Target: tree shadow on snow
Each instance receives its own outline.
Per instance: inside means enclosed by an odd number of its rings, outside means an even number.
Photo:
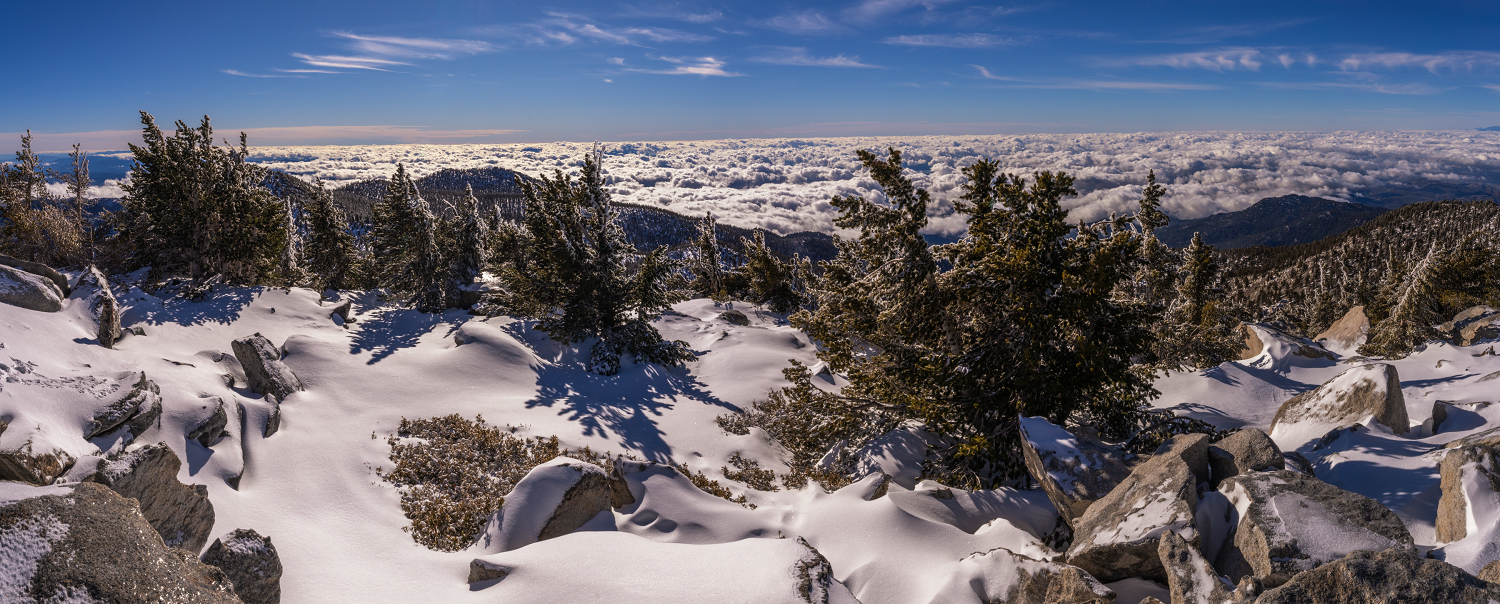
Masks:
[[[258,295],[268,289],[263,287],[226,287],[215,289],[201,301],[193,301],[170,297],[162,301],[159,308],[147,311],[144,317],[130,321],[131,324],[146,323],[155,325],[173,323],[184,326],[192,326],[210,323],[230,324],[238,320],[243,310],[251,304]]]
[[[469,317],[461,311],[450,310],[443,313],[426,313],[408,308],[385,306],[371,311],[361,317],[358,323],[353,324],[350,348],[351,354],[374,351],[367,364],[373,365],[400,349],[414,347],[421,337],[433,331],[438,325],[448,324],[448,332],[444,335],[450,335]]]
[[[538,373],[538,395],[525,404],[528,409],[538,407],[558,407],[558,415],[583,426],[583,435],[608,438],[652,461],[670,461],[673,449],[665,441],[657,420],[664,412],[682,404],[705,404],[719,406],[728,411],[739,411],[738,407],[724,401],[707,391],[703,384],[683,369],[666,368],[652,364],[625,366],[618,376],[601,376],[578,367],[548,364],[541,367]]]

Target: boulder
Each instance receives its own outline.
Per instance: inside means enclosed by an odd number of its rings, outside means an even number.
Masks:
[[[1113,601],[1115,593],[1083,570],[1073,566],[1035,559],[1017,554],[1005,548],[998,548],[985,552],[972,554],[960,562],[957,570],[931,601],[938,602],[986,602],[1016,604],[1101,604]]]
[[[1418,557],[1414,552],[1404,548],[1394,548],[1375,553],[1368,551],[1356,551],[1341,559],[1295,576],[1286,583],[1263,594],[1255,604],[1449,604],[1470,603],[1481,604],[1500,600],[1500,586],[1477,578],[1454,566],[1438,560]]]
[[[251,391],[261,394],[272,394],[279,400],[284,400],[290,393],[304,389],[298,377],[281,361],[282,353],[267,339],[258,333],[232,342],[232,349],[245,373],[248,385]]]
[[[279,580],[283,569],[275,548],[269,536],[262,536],[252,529],[238,529],[216,539],[201,558],[203,562],[223,570],[233,584],[233,592],[246,604],[278,604],[280,600]]]
[[[1168,455],[1178,457],[1188,465],[1198,483],[1207,483],[1211,481],[1211,469],[1209,457],[1210,438],[1207,434],[1195,433],[1174,436],[1166,441],[1152,454],[1152,458]]]
[[[71,454],[44,441],[37,441],[33,436],[11,448],[0,449],[0,480],[7,480],[23,482],[35,485],[47,485],[69,470],[76,460]],[[0,436],[4,435],[10,424],[0,418]]]
[[[718,315],[719,318],[737,325],[746,326],[750,326],[750,319],[741,311],[732,309],[723,312]]]
[[[1362,305],[1353,307],[1343,316],[1323,332],[1313,337],[1312,340],[1327,348],[1341,351],[1345,354],[1356,351],[1367,342],[1367,335],[1371,326]]]
[[[42,312],[56,312],[62,309],[62,294],[55,284],[45,278],[7,266],[0,265],[0,302],[26,309]]]
[[[141,514],[137,503],[95,483],[68,484],[66,494],[43,494],[0,507],[0,543],[8,544],[0,554],[0,588],[14,593],[0,593],[0,601],[107,602],[114,604],[180,603],[185,604],[229,604],[239,602],[226,575],[217,568],[200,563],[192,553],[166,546]]]
[[[1480,441],[1448,450],[1439,466],[1441,491],[1436,521],[1437,541],[1448,543],[1463,539],[1469,535],[1470,527],[1490,527],[1498,520],[1492,512],[1493,504],[1500,500],[1500,463],[1500,447]],[[1472,502],[1475,497],[1481,497],[1484,501]]]
[[[1220,481],[1226,478],[1252,472],[1270,469],[1281,470],[1286,468],[1283,453],[1264,431],[1256,428],[1247,428],[1235,432],[1209,446],[1208,455],[1213,477],[1211,484],[1216,488]]]
[[[1237,328],[1244,341],[1236,360],[1249,360],[1261,354],[1271,343],[1288,354],[1313,359],[1322,359],[1335,360],[1334,354],[1302,338],[1289,335],[1267,325],[1242,323]]]
[[[561,456],[534,468],[520,480],[504,499],[500,509],[492,515],[480,537],[480,545],[488,552],[504,552],[573,532],[602,512],[611,510],[611,482],[605,470],[596,465],[567,457]]]
[[[129,426],[132,440],[141,435],[148,429],[159,424],[162,411],[162,400],[159,387],[141,372],[130,390],[123,397],[96,413],[85,428],[85,438],[93,438],[107,434],[123,426]]]
[[[1166,454],[1156,456],[1137,466],[1128,477],[1104,497],[1095,502],[1073,524],[1074,538],[1066,560],[1106,583],[1136,576],[1164,583],[1167,578],[1158,552],[1160,536],[1173,531],[1196,547],[1201,539],[1196,529],[1195,512],[1198,501],[1196,487],[1198,480],[1189,466],[1179,455]]]
[[[1412,548],[1413,540],[1403,523],[1393,512],[1369,498],[1342,490],[1304,474],[1281,470],[1229,477],[1221,485],[1218,491],[1226,496],[1231,507],[1230,525],[1235,527],[1218,553],[1215,568],[1234,582],[1250,575],[1262,581],[1266,587],[1276,587],[1298,574],[1339,559],[1356,550],[1384,550],[1393,547]]]
[[[99,464],[97,470],[83,481],[104,485],[123,496],[137,501],[142,516],[159,535],[166,545],[196,553],[202,550],[214,525],[215,513],[205,485],[184,485],[176,479],[181,463],[176,454],[163,442],[131,451]]]
[[[1172,604],[1227,604],[1235,601],[1228,587],[1209,563],[1203,558],[1197,547],[1189,544],[1175,533],[1169,531],[1162,534],[1159,544],[1158,554],[1166,571]]]
[[[92,264],[81,276],[73,295],[87,302],[90,314],[94,318],[96,339],[106,348],[111,348],[122,336],[119,304],[110,289],[108,279]]]
[[[6,255],[0,254],[0,264],[42,277],[53,283],[63,298],[69,297],[71,293],[67,277],[55,269],[44,264],[22,260]]]
[[[332,309],[330,315],[331,319],[335,318],[336,323],[343,325],[349,323],[356,322],[352,308],[352,301],[346,300]]]
[[[1293,397],[1280,406],[1271,422],[1270,437],[1282,450],[1295,450],[1325,435],[1330,430],[1373,420],[1384,425],[1396,434],[1405,434],[1409,428],[1409,421],[1397,371],[1394,366],[1382,363],[1372,363],[1347,370],[1317,388]]]
[[[195,440],[205,448],[209,448],[221,438],[229,434],[226,428],[228,424],[228,415],[224,401],[216,396],[204,399],[216,405],[214,411],[187,435],[188,439]]]
[[[1488,562],[1477,575],[1477,577],[1491,583],[1500,583],[1500,560]]]
[[[1500,311],[1485,305],[1479,305],[1465,310],[1455,315],[1453,319],[1438,326],[1438,331],[1456,346],[1469,346],[1484,340],[1500,337]]]
[[[1027,469],[1040,485],[1064,521],[1070,523],[1084,514],[1090,505],[1107,494],[1131,473],[1125,462],[1127,453],[1087,436],[1076,436],[1042,418],[1036,417],[1020,417],[1022,448]]]

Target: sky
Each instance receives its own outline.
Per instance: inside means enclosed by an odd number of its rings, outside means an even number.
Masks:
[[[1238,2],[1053,2],[1002,4],[951,1],[865,0],[819,3],[381,2],[83,2],[69,4],[66,15],[47,3],[20,3],[5,10],[11,26],[0,42],[14,70],[0,99],[0,137],[10,140],[33,129],[40,150],[64,150],[77,141],[92,150],[115,150],[138,138],[140,110],[166,124],[210,115],[220,133],[248,131],[252,145],[653,141],[794,137],[1220,131],[1459,130],[1500,125],[1500,2]]]

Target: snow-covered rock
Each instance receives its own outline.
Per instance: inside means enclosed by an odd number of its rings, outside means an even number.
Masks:
[[[51,281],[43,277],[8,266],[0,265],[0,303],[6,304],[30,310],[51,313],[63,309],[63,298],[61,290]]]
[[[1137,466],[1128,477],[1103,498],[1095,502],[1074,524],[1074,540],[1067,554],[1068,563],[1080,567],[1105,583],[1136,576],[1164,582],[1167,578],[1158,551],[1160,536],[1166,532],[1174,532],[1197,547],[1200,541],[1194,517],[1198,501],[1196,486],[1199,481],[1181,455],[1173,453],[1170,440],[1164,452]]]
[[[1216,488],[1219,482],[1226,478],[1250,472],[1271,469],[1281,470],[1286,468],[1283,453],[1264,431],[1256,428],[1247,428],[1235,432],[1209,446],[1208,455],[1213,477],[1212,484]]]
[[[32,602],[41,597],[50,602],[101,602],[136,604],[168,602],[190,604],[238,604],[225,573],[201,562],[190,552],[166,546],[140,513],[137,503],[97,484],[81,483],[62,487],[33,488],[33,494],[11,493],[7,500],[19,495],[25,497],[0,509],[0,602]]]
[[[1267,325],[1242,323],[1237,327],[1244,339],[1244,345],[1237,358],[1242,361],[1247,361],[1267,353],[1276,358],[1295,356],[1311,359],[1319,359],[1334,360],[1334,355],[1317,344],[1300,337],[1293,336]]]
[[[1256,473],[1228,478],[1219,487],[1230,503],[1226,513],[1234,534],[1225,540],[1215,562],[1217,570],[1235,582],[1248,575],[1258,578],[1268,587],[1280,585],[1295,575],[1339,559],[1356,550],[1380,551],[1394,547],[1412,548],[1413,539],[1398,516],[1372,499],[1337,488],[1309,476],[1283,470]]]
[[[224,401],[217,396],[204,399],[203,409],[214,409],[187,434],[187,438],[196,441],[205,448],[210,448],[221,438],[228,435],[227,427],[229,419]]]
[[[1196,547],[1190,544],[1171,531],[1162,534],[1159,544],[1158,554],[1165,569],[1173,604],[1228,604],[1235,601],[1229,588]]]
[[[53,283],[64,299],[72,294],[67,277],[57,270],[44,264],[22,260],[6,255],[0,254],[0,265],[13,268],[42,277]]]
[[[1441,497],[1437,506],[1436,529],[1437,540],[1448,544],[1443,550],[1445,560],[1471,573],[1477,573],[1489,563],[1500,558],[1500,448],[1494,443],[1477,442],[1448,450],[1439,465],[1441,477]]]
[[[1353,551],[1346,557],[1293,577],[1290,581],[1263,594],[1255,604],[1338,604],[1355,602],[1373,604],[1483,604],[1500,601],[1500,586],[1477,578],[1454,566],[1438,560],[1421,558],[1407,548],[1392,548],[1377,553],[1370,551]]]
[[[611,483],[605,470],[593,464],[563,456],[539,465],[526,474],[506,496],[500,509],[493,514],[479,539],[479,549],[491,552],[506,552],[573,532],[600,514],[611,511]]]
[[[1317,388],[1289,399],[1280,406],[1271,424],[1270,437],[1282,450],[1297,450],[1321,438],[1331,430],[1371,421],[1379,422],[1396,434],[1405,434],[1410,426],[1405,402],[1396,368],[1387,363],[1374,363],[1348,369]]]
[[[1022,416],[1020,420],[1022,438],[1021,442],[1027,468],[1048,496],[1064,521],[1071,523],[1080,516],[1097,500],[1105,496],[1130,474],[1125,452],[1091,438],[1077,436],[1043,418]]]
[[[1211,481],[1211,469],[1209,455],[1209,450],[1211,438],[1206,434],[1198,433],[1188,433],[1174,436],[1163,443],[1152,454],[1152,458],[1167,455],[1175,456],[1185,462],[1194,475],[1195,480],[1199,483],[1207,483]]]
[[[141,372],[138,379],[131,380],[128,375],[121,383],[133,383],[130,390],[122,397],[105,407],[96,411],[85,428],[84,438],[94,438],[113,432],[123,426],[129,427],[130,436],[124,439],[127,443],[159,423],[162,412],[162,400],[159,387]]]
[[[47,440],[44,435],[36,434],[28,437],[20,435],[18,430],[8,430],[10,424],[0,418],[0,480],[18,481],[36,485],[50,484],[72,466],[76,458],[66,450]],[[7,431],[18,434],[15,438],[6,438]]]
[[[295,374],[282,361],[282,352],[266,338],[258,333],[232,341],[232,349],[245,373],[249,389],[253,392],[273,395],[279,400],[283,400],[293,392],[303,390],[303,385]]]
[[[181,463],[176,454],[163,442],[127,452],[112,460],[97,460],[93,462],[95,469],[81,481],[102,484],[123,496],[137,500],[142,515],[161,537],[165,544],[195,553],[201,551],[214,525],[215,513],[204,485],[184,485],[176,479]]]
[[[280,600],[280,580],[283,568],[275,547],[268,536],[263,536],[250,529],[236,529],[214,540],[202,557],[203,562],[223,570],[232,582],[234,594],[245,604],[278,604]]]
[[[743,326],[750,326],[750,320],[744,312],[736,309],[730,309],[719,314],[718,318],[733,324]]]
[[[109,286],[108,279],[94,266],[90,265],[79,278],[78,285],[74,288],[71,297],[81,300],[87,304],[89,316],[93,319],[96,338],[103,347],[112,348],[122,335],[120,307]]]
[[[1353,307],[1342,317],[1331,325],[1323,332],[1311,338],[1316,342],[1331,351],[1347,356],[1355,354],[1360,346],[1366,344],[1368,332],[1371,326],[1365,313],[1365,309],[1363,305]]]
[[[939,590],[933,602],[972,604],[1004,603],[1009,604],[1087,604],[1108,602],[1114,599],[1115,593],[1078,567],[1028,558],[999,547],[993,551],[972,554],[960,562],[957,571],[949,577],[946,585]]]
[[[1470,346],[1484,340],[1500,338],[1500,311],[1486,305],[1479,305],[1465,310],[1455,315],[1453,319],[1438,326],[1438,331],[1456,346]]]

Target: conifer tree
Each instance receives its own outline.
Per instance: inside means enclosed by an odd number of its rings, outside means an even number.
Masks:
[[[1432,326],[1444,320],[1436,311],[1436,298],[1440,267],[1443,261],[1443,250],[1433,241],[1426,256],[1409,271],[1403,284],[1393,298],[1393,303],[1388,316],[1371,327],[1367,343],[1359,349],[1360,354],[1393,358],[1403,357],[1417,345],[1436,338],[1436,331]]]
[[[526,198],[525,219],[526,271],[512,263],[503,270],[510,294],[505,304],[520,315],[538,320],[537,328],[561,343],[576,343],[597,337],[590,350],[590,369],[604,376],[619,372],[622,354],[631,354],[638,362],[678,365],[694,358],[684,342],[664,342],[659,332],[648,322],[685,296],[669,279],[678,269],[661,248],[646,255],[633,278],[626,270],[626,259],[634,253],[618,223],[601,171],[602,151],[598,146],[585,159],[583,169],[577,181],[557,170],[554,178],[542,177],[535,183],[523,181],[521,187]]]
[[[267,169],[245,161],[249,154],[246,136],[242,132],[238,147],[215,147],[209,117],[205,116],[195,129],[178,120],[174,136],[166,137],[149,113],[141,112],[144,146],[129,145],[134,157],[131,180],[123,185],[125,193],[120,239],[128,248],[134,265],[151,266],[160,273],[183,271],[195,279],[218,275],[231,282],[262,283],[273,278],[283,257],[288,236],[286,208],[264,185]]]
[[[1200,233],[1195,233],[1189,247],[1184,250],[1182,266],[1178,269],[1176,298],[1166,314],[1156,347],[1159,367],[1169,370],[1183,368],[1197,369],[1216,365],[1230,359],[1242,344],[1235,332],[1237,323],[1229,317],[1223,304],[1223,290],[1220,284],[1221,269],[1214,255],[1213,246],[1204,243]]]
[[[372,230],[373,253],[378,281],[396,297],[402,298],[422,312],[440,312],[448,302],[450,280],[437,239],[437,220],[402,165],[398,164],[397,170],[388,183],[386,196],[373,207],[374,223]]]
[[[465,195],[456,207],[454,242],[455,247],[451,254],[450,269],[450,287],[455,294],[460,288],[470,285],[483,269],[487,253],[485,248],[488,238],[488,228],[480,214],[478,201],[469,184]]]
[[[340,290],[354,288],[361,284],[359,254],[345,214],[333,201],[332,194],[319,179],[315,184],[315,190],[303,209],[308,231],[305,248],[306,264],[313,277],[315,288]]]
[[[765,232],[757,228],[752,239],[740,238],[746,255],[746,263],[740,270],[748,276],[751,292],[755,301],[778,313],[789,313],[794,311],[805,303],[805,298],[795,285],[796,267],[779,259],[765,242]]]
[[[694,242],[697,254],[691,267],[697,281],[695,289],[699,292],[707,295],[716,302],[725,301],[728,296],[724,289],[721,266],[722,259],[718,242],[718,229],[712,213],[708,212],[697,223],[698,235]]]

